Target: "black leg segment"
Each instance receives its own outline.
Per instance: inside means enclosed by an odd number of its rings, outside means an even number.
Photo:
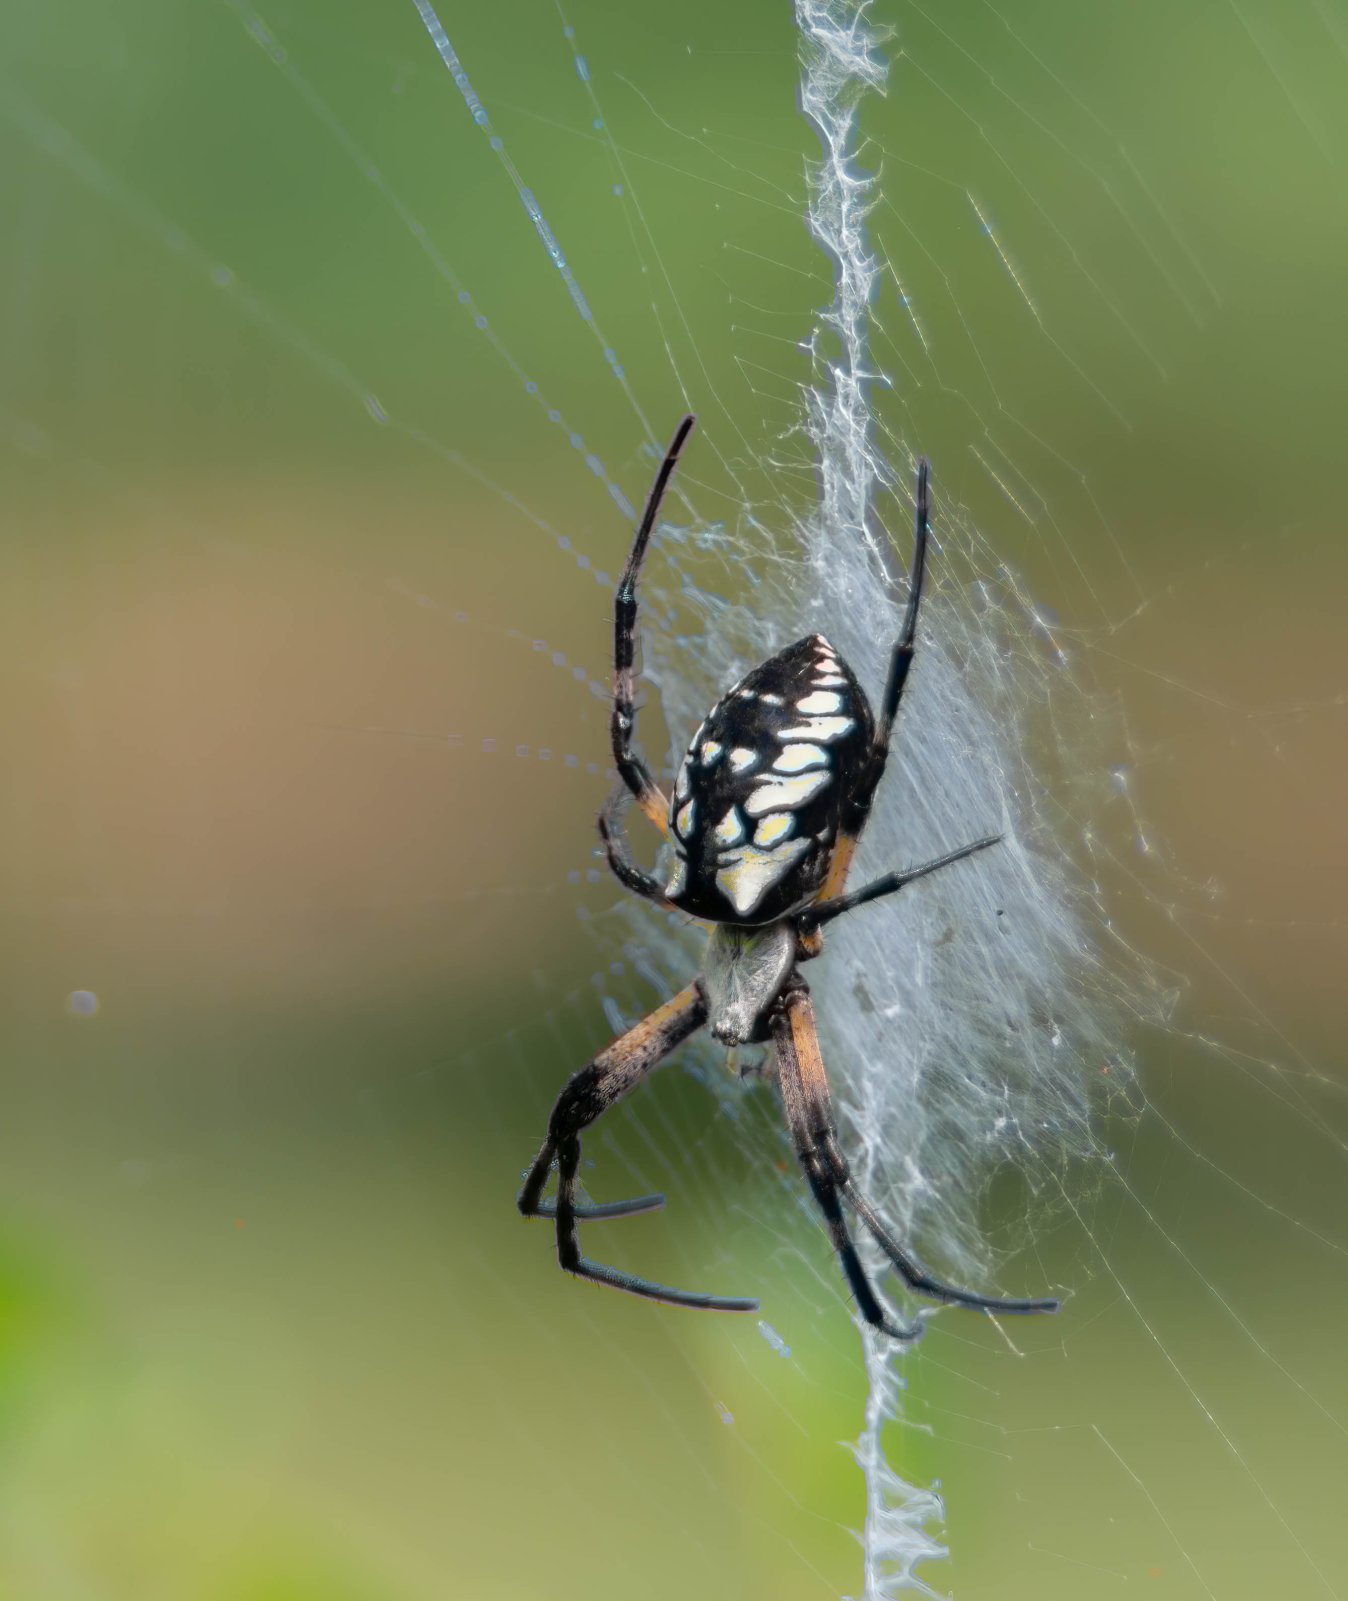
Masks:
[[[878,713],[869,766],[854,798],[852,814],[845,822],[845,832],[859,835],[885,766],[892,733],[915,652],[916,631],[925,577],[930,515],[930,462],[923,456],[919,459],[915,495],[914,547],[909,577],[908,599],[901,631],[892,649],[886,684]]]
[[[695,416],[686,414],[676,430],[652,485],[629,557],[615,595],[614,620],[614,697],[611,721],[611,742],[615,764],[622,780],[635,797],[642,811],[663,833],[667,827],[668,803],[643,760],[631,748],[635,729],[635,663],[638,574],[667,489],[682,450],[695,425]]]
[[[983,1295],[939,1281],[916,1257],[899,1244],[852,1179],[847,1162],[837,1140],[828,1085],[818,1045],[812,1005],[807,990],[797,980],[797,987],[788,990],[773,1024],[783,1079],[793,1074],[802,1104],[794,1109],[788,1101],[787,1110],[799,1148],[821,1166],[834,1191],[849,1203],[910,1291],[944,1302],[992,1312],[1015,1313],[1048,1313],[1060,1309],[1056,1298],[1002,1298]],[[835,1244],[850,1282],[854,1274],[835,1236]],[[857,1301],[868,1321],[875,1322],[860,1294]],[[820,1200],[832,1233],[836,1226],[828,1208]],[[897,1337],[913,1339],[916,1330]]]
[[[753,1311],[759,1306],[756,1300],[682,1291],[646,1280],[587,1259],[580,1250],[578,1221],[628,1216],[663,1205],[664,1196],[654,1195],[624,1201],[587,1206],[576,1202],[575,1191],[581,1155],[580,1134],[642,1081],[669,1053],[706,1023],[707,1007],[700,987],[694,983],[621,1036],[567,1082],[550,1116],[548,1136],[526,1177],[517,1202],[523,1215],[555,1218],[558,1261],[563,1270],[631,1293],[670,1304],[708,1310]],[[557,1198],[551,1204],[541,1197],[554,1161],[558,1170]]]
[[[609,868],[624,886],[638,895],[666,906],[663,888],[658,881],[637,866],[628,853],[622,825],[622,813],[630,798],[626,790],[619,788],[611,794],[598,816],[597,825]]]
[[[802,1062],[800,1045],[810,1049],[810,1040],[802,1038],[805,1024],[813,1038],[812,1012],[791,1009],[797,995],[809,1009],[808,993],[801,984],[773,1014],[771,1028],[776,1052],[779,1084],[787,1119],[801,1165],[824,1220],[834,1250],[865,1322],[896,1340],[910,1343],[922,1336],[922,1322],[909,1326],[900,1324],[874,1291],[850,1237],[839,1199],[839,1186],[825,1152],[821,1150],[811,1119],[811,1097],[807,1083],[808,1066]],[[818,1055],[816,1041],[812,1054]]]
[[[906,871],[887,874],[853,892],[808,906],[798,919],[802,931],[812,930],[859,906],[896,892],[918,879],[999,843],[1003,836],[988,836]]]

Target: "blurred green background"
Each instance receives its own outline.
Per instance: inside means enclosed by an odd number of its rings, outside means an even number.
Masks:
[[[786,1358],[747,1320],[696,1318],[574,1285],[509,1202],[559,1084],[610,1032],[600,997],[649,1004],[641,946],[595,867],[591,817],[603,793],[608,588],[630,529],[605,480],[637,500],[650,472],[638,410],[661,439],[687,399],[704,422],[684,483],[705,519],[813,494],[807,478],[764,466],[797,414],[809,333],[830,278],[801,221],[806,157],[789,6],[444,5],[442,22],[596,314],[588,324],[407,3],[10,0],[0,27],[0,435],[3,439],[3,1112],[0,1136],[0,1593],[25,1600],[325,1601],[858,1594],[860,1359],[824,1239],[797,1210],[769,1095],[729,1097],[673,1070],[593,1141],[597,1194],[666,1188],[669,1212],[604,1232],[604,1254],[658,1278],[759,1295]],[[1340,504],[1348,394],[1348,13],[1340,3],[1033,4],[889,6],[889,94],[863,114],[882,188],[873,233],[891,268],[876,298],[886,424],[936,459],[939,484],[1056,618],[1106,718],[1148,846],[1106,874],[1122,932],[1177,974],[1175,1027],[1132,1039],[1155,1113],[1116,1133],[1116,1170],[1042,1231],[1006,1283],[1074,1287],[1061,1319],[1014,1330],[945,1316],[906,1363],[912,1428],[891,1431],[895,1466],[945,1493],[953,1560],[927,1576],[964,1599],[1338,1595],[1345,1587],[1344,1260],[1345,544]]]

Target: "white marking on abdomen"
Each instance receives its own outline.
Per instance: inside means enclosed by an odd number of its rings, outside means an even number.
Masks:
[[[772,811],[796,808],[811,799],[830,783],[832,774],[826,769],[818,769],[814,771],[787,778],[763,778],[746,800],[744,809],[750,816],[758,817]]]
[[[795,817],[789,813],[776,813],[764,818],[757,826],[754,836],[754,845],[766,848],[774,846],[791,834],[795,824]]]
[[[829,741],[841,737],[854,727],[854,721],[851,717],[838,716],[834,717],[816,717],[796,726],[778,731],[777,738],[784,743],[795,740],[804,741]]]
[[[766,893],[785,873],[796,859],[811,846],[808,839],[802,838],[786,843],[773,852],[760,851],[749,845],[739,855],[739,859],[716,874],[717,886],[741,916],[747,916],[758,904]]]
[[[738,844],[745,836],[745,823],[737,808],[732,806],[713,830],[713,837],[719,845],[728,847]]]
[[[829,755],[821,746],[805,743],[787,745],[772,765],[774,771],[788,773],[800,772],[808,768],[828,765]]]

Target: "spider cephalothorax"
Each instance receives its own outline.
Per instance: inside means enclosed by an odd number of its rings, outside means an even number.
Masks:
[[[914,552],[905,619],[895,644],[878,718],[849,667],[821,634],[810,635],[763,662],[720,699],[690,741],[669,802],[633,748],[636,581],[664,493],[695,419],[681,422],[655,480],[615,600],[615,668],[612,749],[622,784],[598,819],[609,865],[624,886],[660,905],[677,908],[712,925],[701,976],[618,1038],[568,1081],[553,1109],[547,1138],[526,1177],[518,1202],[525,1216],[555,1216],[559,1264],[571,1273],[670,1304],[731,1311],[756,1311],[758,1301],[675,1290],[592,1261],[579,1252],[578,1220],[634,1214],[664,1204],[659,1194],[599,1205],[576,1200],[581,1132],[703,1025],[726,1045],[772,1042],[777,1083],[797,1154],[863,1318],[898,1339],[914,1339],[923,1326],[900,1327],[877,1298],[851,1242],[842,1208],[847,1202],[909,1288],[938,1300],[994,1311],[1056,1311],[1056,1299],[994,1299],[942,1283],[899,1243],[853,1181],[837,1138],[809,992],[797,964],[820,954],[823,923],[998,842],[990,836],[845,894],[847,872],[886,761],[891,733],[913,656],[927,545],[930,471],[924,459],[918,467]],[[629,790],[646,817],[670,839],[675,862],[664,886],[630,861],[618,825]],[[559,1172],[556,1202],[542,1199],[553,1163]]]

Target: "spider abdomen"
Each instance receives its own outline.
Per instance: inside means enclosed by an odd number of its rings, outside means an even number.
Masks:
[[[777,920],[810,899],[822,883],[838,833],[841,812],[864,770],[873,738],[873,718],[866,696],[851,670],[821,634],[804,637],[754,669],[716,704],[694,736],[679,770],[670,812],[670,835],[676,859],[665,895],[673,904],[703,920],[752,926]]]

